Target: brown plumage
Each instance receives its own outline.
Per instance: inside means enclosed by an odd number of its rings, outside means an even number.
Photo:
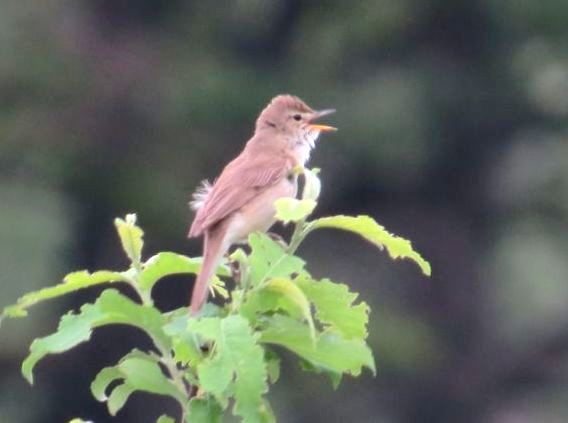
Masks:
[[[256,122],[254,134],[240,154],[224,168],[212,187],[205,185],[194,194],[195,201],[191,204],[197,211],[188,235],[193,238],[204,234],[203,255],[203,265],[194,285],[191,301],[191,310],[194,315],[199,311],[207,299],[209,281],[220,259],[232,244],[246,239],[249,234],[255,231],[266,231],[274,222],[274,201],[283,197],[292,197],[296,195],[297,185],[294,168],[305,164],[320,132],[335,130],[333,127],[311,123],[315,118],[334,112],[331,110],[315,111],[297,97],[289,95],[279,95],[273,99],[260,114]]]

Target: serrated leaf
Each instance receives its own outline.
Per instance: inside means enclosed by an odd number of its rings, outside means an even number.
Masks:
[[[249,236],[249,243],[251,247],[250,262],[250,272],[252,285],[256,286],[271,278],[280,277],[289,277],[293,274],[299,272],[303,269],[305,262],[299,258],[286,253],[282,247],[277,243],[269,238],[266,234],[258,233],[254,233]]]
[[[202,319],[190,325],[191,329],[195,330],[207,339],[215,341],[214,354],[209,358],[201,362],[197,369],[201,389],[214,395],[222,405],[226,402],[226,395],[229,389],[234,393],[235,403],[233,412],[247,421],[259,421],[262,405],[262,396],[267,390],[267,371],[265,366],[263,349],[257,344],[257,335],[253,332],[246,319],[238,315],[231,315],[222,319],[216,318]]]
[[[338,373],[347,373],[356,376],[360,374],[363,367],[367,367],[375,373],[375,367],[372,352],[363,340],[342,338],[339,333],[325,332],[318,335],[314,344],[311,339],[309,326],[281,314],[272,317],[266,319],[267,325],[261,333],[261,342],[280,345],[294,352],[315,366]]]
[[[341,381],[343,374],[330,370],[330,369],[315,365],[315,364],[304,359],[301,356],[299,362],[302,370],[316,373],[317,374],[323,374],[328,377],[331,383],[334,390],[337,389]]]
[[[115,366],[105,368],[100,371],[91,385],[91,391],[97,400],[102,401],[106,401],[110,413],[114,415],[120,410],[130,395],[136,391],[143,391],[159,395],[169,396],[184,402],[186,397],[180,392],[177,389],[161,370],[156,358],[138,350],[133,350],[120,360],[119,364]],[[115,387],[107,398],[106,392],[111,383],[118,381],[122,382]]]
[[[271,384],[273,384],[277,382],[280,376],[280,370],[281,360],[279,356],[270,348],[266,347],[265,350],[265,360],[269,379]]]
[[[104,270],[91,273],[83,270],[70,273],[64,279],[62,283],[36,291],[28,293],[19,298],[15,304],[4,308],[2,315],[8,317],[25,317],[29,308],[38,303],[51,299],[59,297],[78,290],[101,284],[115,282],[126,281],[126,277],[123,273]]]
[[[191,258],[172,252],[162,252],[153,256],[145,262],[138,278],[140,288],[146,291],[150,292],[156,282],[162,278],[170,275],[187,273],[192,274],[198,273],[201,266],[202,259]]]
[[[219,404],[212,398],[197,398],[195,397],[190,400],[186,420],[187,423],[222,423],[223,410]]]
[[[305,275],[295,278],[295,282],[305,295],[314,305],[316,318],[322,323],[338,331],[346,338],[366,338],[367,334],[367,330],[369,307],[364,301],[356,305],[352,305],[358,296],[358,293],[350,292],[347,285],[333,282],[328,279],[324,279],[320,281],[313,279]]]
[[[276,419],[275,417],[272,409],[269,402],[265,399],[264,401],[263,399],[263,403],[261,406],[260,419],[260,423],[276,423]]]
[[[197,364],[200,360],[200,354],[193,343],[189,335],[186,335],[178,337],[172,339],[173,348],[175,361],[185,366],[190,365],[192,366]]]
[[[309,230],[321,228],[334,228],[349,231],[357,234],[381,248],[385,247],[392,259],[405,258],[413,260],[421,269],[425,275],[431,276],[431,266],[419,253],[414,250],[410,241],[401,237],[396,236],[388,232],[383,226],[379,224],[372,218],[368,216],[362,215],[356,217],[350,216],[339,215],[337,216],[320,218],[310,222]]]
[[[162,327],[166,320],[157,309],[137,304],[114,289],[107,289],[100,296],[94,304],[84,304],[78,314],[68,313],[63,316],[56,332],[45,337],[34,340],[30,347],[30,353],[22,364],[22,373],[29,382],[33,383],[32,371],[36,363],[48,354],[57,354],[68,350],[83,342],[89,340],[93,329],[100,326],[112,324],[123,324],[135,326],[146,332],[155,342],[163,347],[169,347],[169,338],[164,334]]]
[[[98,401],[102,402],[107,400],[106,390],[111,383],[122,378],[121,371],[117,368],[113,366],[103,368],[97,375],[94,380],[91,384],[90,388],[93,395]]]
[[[93,322],[100,317],[98,310],[90,309],[86,309],[80,318],[72,314],[67,314],[62,317],[57,332],[48,336],[34,340],[30,347],[30,353],[23,363],[21,369],[23,376],[27,379],[30,384],[33,384],[33,376],[32,372],[36,363],[47,354],[54,354],[63,352],[69,350],[77,345],[90,339]]]
[[[310,310],[310,305],[303,292],[288,279],[284,278],[274,278],[265,283],[263,286],[248,293],[246,300],[239,309],[239,313],[254,323],[257,319],[258,315],[280,311],[285,313],[297,319],[305,318],[310,322],[310,326],[313,327],[313,321]]]
[[[107,401],[107,405],[109,412],[114,417],[118,411],[122,408],[130,396],[135,390],[133,387],[125,383],[119,385],[114,388],[109,396]]]
[[[284,278],[274,278],[267,283],[264,289],[270,291],[275,292],[289,299],[293,304],[299,308],[304,318],[305,318],[309,325],[312,338],[315,338],[315,328],[312,317],[310,308],[310,304],[304,293],[295,283],[288,279]]]
[[[175,419],[167,415],[162,415],[157,419],[156,423],[175,423]]]
[[[150,292],[157,281],[164,277],[177,274],[197,274],[201,268],[203,260],[201,257],[196,258],[192,258],[172,252],[162,252],[153,256],[144,263],[142,270],[138,278],[139,282],[140,288],[146,291]],[[230,271],[225,265],[219,265],[215,274],[222,276],[230,276]]]
[[[200,335],[204,340],[215,342],[215,355],[202,360],[197,367],[197,372],[199,380],[199,385],[201,389],[214,395],[224,410],[228,404],[227,390],[234,376],[234,369],[230,360],[227,359],[227,353],[223,346],[222,340],[221,319],[216,317],[209,318],[190,319],[188,323],[188,329],[193,332]],[[219,350],[220,343],[222,345]]]
[[[127,214],[124,220],[120,218],[116,218],[114,222],[117,231],[124,251],[136,268],[141,264],[141,253],[143,245],[143,238],[144,232],[140,227],[136,225],[136,214]]]
[[[305,181],[303,190],[302,195],[302,199],[317,200],[319,197],[321,190],[321,182],[318,176],[320,169],[316,168],[310,169],[304,169],[303,173]]]
[[[188,327],[188,321],[190,318],[187,309],[184,308],[181,315],[174,317],[171,322],[164,326],[164,332],[171,338],[174,355],[176,362],[186,365],[196,366],[201,359],[202,354],[198,344],[198,341],[194,333],[191,332]]]
[[[330,371],[327,371],[326,374],[330,380],[333,388],[335,390],[337,390],[341,382],[342,378],[342,374]]]
[[[106,393],[110,385],[114,382],[125,378],[118,365],[114,366],[111,366],[101,369],[91,384],[90,387],[92,395],[99,401],[103,402],[108,400]],[[147,358],[152,359],[145,353],[139,350],[134,349],[122,358],[121,360],[125,360],[129,358],[140,358],[142,359]]]
[[[297,319],[302,319],[302,313],[298,306],[289,298],[277,292],[264,289],[257,289],[248,293],[246,301],[240,306],[239,313],[248,319],[252,323],[256,322],[258,315],[280,311],[282,311]]]
[[[149,392],[155,394],[176,397],[180,394],[164,374],[158,364],[150,358],[132,357],[121,361],[118,366],[121,373],[124,377],[126,382],[137,390]]]
[[[317,204],[315,200],[309,199],[305,199],[299,200],[295,198],[281,198],[276,200],[274,204],[276,211],[275,218],[285,224],[292,222],[297,222],[306,218],[313,212]]]

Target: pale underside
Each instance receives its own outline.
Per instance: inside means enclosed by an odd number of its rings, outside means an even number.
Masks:
[[[287,141],[293,146],[291,155],[280,154],[260,155],[255,156],[246,150],[227,166],[213,185],[204,180],[194,193],[190,206],[197,212],[190,231],[190,236],[198,236],[210,227],[230,215],[235,222],[230,225],[226,239],[228,243],[236,242],[256,230],[266,231],[274,222],[274,201],[283,197],[295,197],[297,189],[296,178],[292,176],[293,168],[298,165],[302,166],[307,162],[320,131],[307,131],[298,139]],[[256,222],[255,226],[246,222]]]

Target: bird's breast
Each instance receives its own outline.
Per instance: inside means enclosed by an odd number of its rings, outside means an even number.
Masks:
[[[243,241],[247,238],[250,233],[257,231],[265,232],[275,223],[275,210],[274,203],[277,199],[285,197],[295,197],[297,193],[297,178],[293,174],[291,178],[283,178],[277,183],[265,189],[257,196],[243,206],[232,215],[228,231],[229,239],[231,243]]]

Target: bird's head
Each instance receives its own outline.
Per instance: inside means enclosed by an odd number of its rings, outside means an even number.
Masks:
[[[256,122],[256,131],[266,130],[279,132],[285,135],[291,143],[294,143],[300,146],[304,144],[310,148],[313,148],[318,137],[322,132],[332,132],[337,130],[335,127],[315,122],[317,119],[335,112],[335,109],[314,110],[299,98],[288,94],[275,96],[261,113]]]

